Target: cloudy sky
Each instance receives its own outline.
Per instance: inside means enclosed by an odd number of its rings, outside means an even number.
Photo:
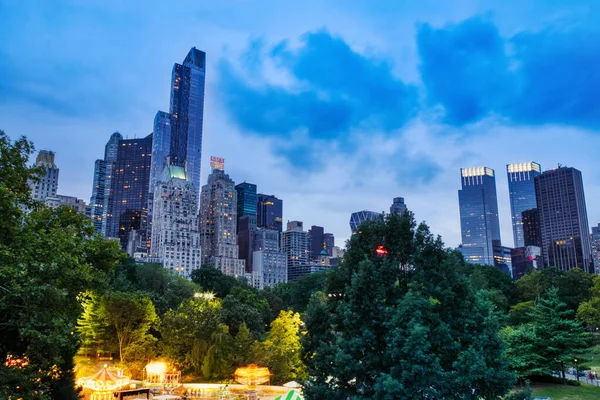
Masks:
[[[496,170],[503,244],[513,246],[505,168],[507,163],[535,160],[546,170],[560,163],[583,171],[590,225],[600,222],[600,172],[598,165],[600,142],[600,2],[595,0],[391,1],[304,0],[300,1],[191,0],[167,1],[57,0],[0,0],[0,128],[15,138],[25,134],[40,149],[54,150],[60,170],[59,193],[90,199],[94,160],[103,156],[103,148],[111,133],[117,130],[129,138],[149,135],[156,110],[168,110],[170,77],[173,62],[182,62],[192,45],[207,52],[208,63],[204,130],[203,177],[206,181],[209,155],[224,157],[226,170],[234,180],[256,183],[260,192],[274,194],[284,200],[284,220],[302,220],[306,226],[318,225],[335,234],[339,245],[349,236],[349,215],[358,210],[388,211],[393,197],[402,196],[419,221],[424,220],[452,247],[460,242],[457,190],[460,186],[459,167],[486,165]]]

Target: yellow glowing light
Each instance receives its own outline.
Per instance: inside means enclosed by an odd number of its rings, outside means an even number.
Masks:
[[[148,374],[157,375],[162,375],[166,373],[167,369],[167,364],[163,362],[161,362],[155,361],[157,362],[152,362],[146,365],[146,370]]]
[[[268,368],[264,367],[260,367],[254,364],[251,364],[246,367],[242,367],[235,370],[235,380],[239,383],[252,386],[262,384],[268,382],[271,374]]]

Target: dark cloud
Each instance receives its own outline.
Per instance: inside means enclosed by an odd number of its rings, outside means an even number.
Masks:
[[[430,103],[444,106],[446,122],[453,125],[462,125],[477,121],[491,114],[507,118],[515,124],[540,124],[553,123],[596,128],[600,126],[600,101],[597,94],[600,90],[600,49],[597,45],[600,41],[600,31],[571,30],[563,31],[549,30],[521,33],[509,38],[503,38],[492,21],[480,18],[472,18],[459,23],[435,29],[425,23],[419,28],[417,38],[421,61],[420,70]]]
[[[288,137],[295,132],[302,131],[311,139],[339,139],[347,135],[351,129],[358,127],[388,130],[399,128],[417,112],[417,93],[414,87],[406,85],[392,74],[392,66],[387,62],[367,57],[352,50],[346,42],[323,31],[304,34],[300,48],[292,48],[285,41],[273,46],[265,57],[270,57],[275,64],[291,74],[296,81],[292,86],[281,86],[260,82],[256,85],[257,76],[243,77],[236,73],[226,60],[220,63],[220,83],[226,108],[236,123],[245,130],[278,137]],[[258,60],[252,56],[253,68]],[[249,85],[249,79],[255,81]]]

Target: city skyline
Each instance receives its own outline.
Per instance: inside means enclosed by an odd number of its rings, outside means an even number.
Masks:
[[[535,160],[548,170],[560,163],[579,169],[583,174],[590,226],[600,221],[600,209],[593,204],[600,193],[600,171],[596,171],[594,155],[586,150],[600,144],[598,117],[588,113],[597,100],[592,95],[599,80],[587,79],[585,89],[573,77],[590,74],[584,54],[595,36],[585,40],[593,5],[580,1],[566,9],[554,4],[543,9],[533,5],[525,11],[498,4],[465,1],[456,7],[415,5],[392,9],[389,16],[355,7],[339,11],[344,17],[332,22],[326,17],[328,4],[309,15],[297,4],[257,7],[261,18],[243,19],[250,6],[239,6],[225,22],[217,6],[199,5],[193,7],[184,32],[169,33],[176,23],[172,12],[161,6],[143,11],[134,21],[128,18],[132,6],[92,4],[72,9],[61,3],[32,14],[32,4],[2,15],[0,20],[17,35],[1,47],[3,80],[0,84],[0,126],[13,138],[24,135],[35,142],[37,150],[53,150],[60,173],[59,193],[90,200],[95,159],[102,159],[105,143],[115,130],[127,138],[143,138],[153,131],[155,111],[165,109],[171,68],[194,46],[207,52],[207,66],[202,184],[206,182],[210,154],[228,159],[228,172],[234,181],[256,183],[259,192],[273,194],[285,202],[283,218],[326,227],[341,246],[350,235],[347,218],[357,210],[387,211],[393,197],[403,196],[418,220],[425,220],[450,248],[460,244],[456,172],[461,167],[485,164],[496,170],[501,236],[505,246],[513,243],[507,179],[501,172],[505,164]],[[571,50],[573,62],[555,63],[557,76],[552,77],[557,95],[575,99],[559,111],[539,99],[542,89],[528,75],[506,76],[502,66],[517,61],[535,69],[535,61],[555,56],[572,41],[578,43]],[[452,49],[471,36],[483,39],[478,44],[491,50],[476,49],[446,63],[456,82],[466,82],[458,65],[472,63],[475,73],[463,88],[438,85],[444,76],[429,63],[433,56],[450,57],[435,42]],[[290,94],[286,87],[304,89],[300,82],[335,99],[345,97],[356,99],[356,104],[311,102]],[[530,83],[530,103],[508,92],[513,78]],[[344,117],[326,126],[309,117],[331,109],[347,111]],[[539,48],[529,56],[508,56],[499,49],[508,43]],[[564,32],[547,31],[554,18],[580,22],[578,27]],[[353,79],[342,73],[336,82],[326,68],[339,68],[340,64],[357,73]],[[425,93],[431,104],[411,103],[411,92],[417,88]],[[367,86],[376,92],[380,113],[368,107]],[[276,12],[297,17],[292,23],[268,22]],[[241,105],[268,110],[279,119],[267,120]],[[377,28],[403,14],[397,28],[384,31]],[[296,112],[296,120],[286,117],[273,99]],[[497,87],[482,78],[491,72],[503,86]],[[45,40],[34,35],[36,25],[45,27]],[[392,120],[387,110],[409,110]],[[494,102],[484,96],[486,91],[500,91]],[[470,100],[471,109],[464,103],[452,102],[452,97]],[[482,71],[480,65],[496,66],[498,70]],[[114,46],[114,38],[121,35],[121,47]],[[516,111],[507,106],[512,102],[522,107]],[[78,20],[64,19],[73,11]],[[368,120],[380,121],[369,127]]]

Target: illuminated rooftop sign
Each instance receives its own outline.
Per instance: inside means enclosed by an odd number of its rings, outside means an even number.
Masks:
[[[525,172],[532,171],[541,172],[541,165],[535,162],[521,162],[523,163],[518,163],[508,164],[507,166],[507,170],[509,173],[520,172]]]
[[[490,168],[482,166],[478,166],[480,167],[462,168],[461,169],[461,176],[464,177],[470,177],[487,175],[493,177],[494,175],[494,170]]]
[[[210,166],[214,169],[217,169],[224,170],[224,159],[219,157],[211,156]]]

